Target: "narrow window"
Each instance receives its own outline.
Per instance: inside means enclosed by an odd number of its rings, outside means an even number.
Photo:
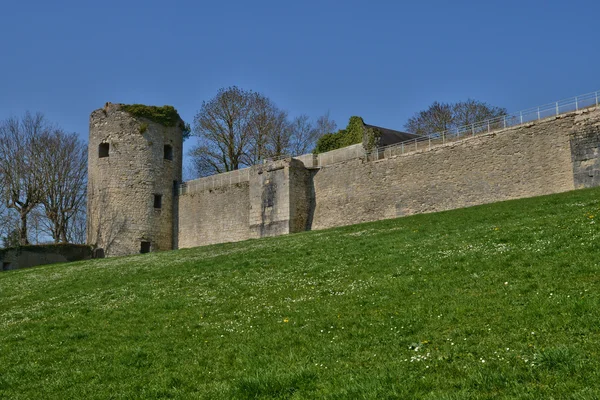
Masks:
[[[151,242],[147,241],[143,241],[141,242],[140,253],[142,254],[149,253],[151,248]]]
[[[177,180],[174,180],[173,183],[173,196],[178,196],[179,194],[179,185]]]
[[[156,194],[154,196],[154,207],[155,209],[159,209],[162,208],[162,195]]]
[[[173,149],[171,145],[164,145],[164,159],[169,160],[173,160]]]
[[[109,150],[110,146],[109,143],[101,143],[99,146],[99,158],[102,158],[109,157]]]

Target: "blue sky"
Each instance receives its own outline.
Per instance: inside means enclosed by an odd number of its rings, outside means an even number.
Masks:
[[[600,89],[598,17],[600,13],[599,1],[384,1],[217,1],[64,1],[4,0],[0,6],[0,120],[27,111],[41,111],[52,121],[87,138],[89,113],[109,102],[175,105],[184,119],[191,123],[202,102],[214,96],[219,88],[234,85],[263,93],[293,116],[304,113],[316,118],[328,110],[341,128],[351,115],[361,115],[367,123],[401,130],[408,117],[435,101],[457,101],[474,98],[515,111]]]

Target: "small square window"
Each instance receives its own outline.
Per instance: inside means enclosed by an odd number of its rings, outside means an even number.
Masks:
[[[149,253],[151,249],[151,242],[147,241],[142,241],[141,244],[140,249],[140,253],[142,254]]]
[[[164,145],[164,159],[169,160],[173,160],[173,147],[170,145]]]
[[[2,265],[2,269],[3,271],[11,269],[11,263],[7,262],[3,262]]]
[[[156,194],[154,196],[154,207],[155,209],[159,209],[162,208],[162,195]]]
[[[101,158],[109,157],[109,151],[110,147],[109,143],[101,143],[99,146],[99,154],[98,152],[99,158]]]

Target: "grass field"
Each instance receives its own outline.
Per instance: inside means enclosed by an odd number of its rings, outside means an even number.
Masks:
[[[600,399],[600,189],[593,189],[451,211],[260,240],[136,256],[41,267],[0,274],[0,399],[128,399],[132,398],[281,399],[498,399]]]

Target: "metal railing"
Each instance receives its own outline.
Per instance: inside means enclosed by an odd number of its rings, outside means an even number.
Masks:
[[[435,145],[443,144],[474,136],[521,125],[571,112],[578,111],[585,108],[598,107],[600,99],[600,90],[536,107],[480,122],[426,135],[391,145],[374,149],[364,153],[368,159],[379,159],[391,156],[430,148]]]

